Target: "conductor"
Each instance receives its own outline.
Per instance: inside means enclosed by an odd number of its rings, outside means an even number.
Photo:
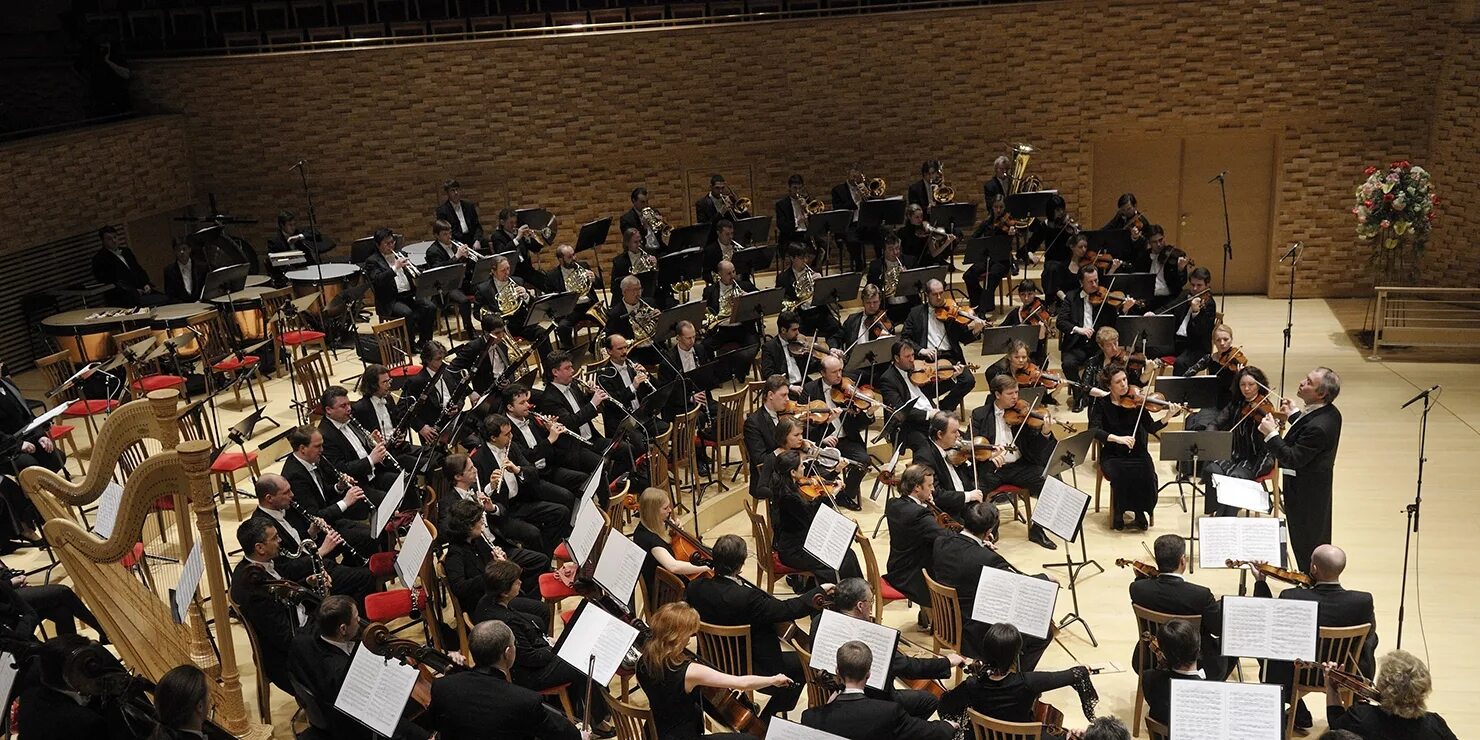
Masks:
[[[1301,381],[1297,394],[1306,407],[1300,412],[1290,399],[1281,399],[1280,411],[1288,416],[1291,425],[1281,438],[1276,418],[1268,414],[1258,425],[1270,452],[1274,454],[1284,477],[1282,487],[1291,547],[1301,572],[1309,572],[1312,553],[1318,546],[1331,543],[1333,469],[1341,432],[1342,419],[1339,410],[1333,404],[1340,391],[1340,377],[1328,367],[1316,367]]]

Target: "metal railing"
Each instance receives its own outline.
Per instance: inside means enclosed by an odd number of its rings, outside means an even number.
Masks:
[[[1480,288],[1458,288],[1379,286],[1376,290],[1376,300],[1372,354],[1369,359],[1378,359],[1382,346],[1480,348]]]

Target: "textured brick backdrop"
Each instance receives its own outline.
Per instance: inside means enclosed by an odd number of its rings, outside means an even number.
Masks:
[[[1436,118],[1431,141],[1432,169],[1443,201],[1440,221],[1436,222],[1426,273],[1441,284],[1456,286],[1480,286],[1480,22],[1453,30],[1454,40],[1447,51],[1439,82]]]
[[[1449,3],[1320,0],[1298,4],[1253,0],[1215,3],[1125,0],[1118,2],[1051,2],[964,10],[571,37],[410,46],[328,53],[142,62],[136,68],[135,96],[153,109],[183,113],[197,198],[214,190],[230,211],[267,220],[282,206],[302,211],[302,197],[289,163],[309,158],[322,225],[343,242],[385,223],[421,239],[442,178],[457,176],[488,217],[503,204],[550,206],[567,226],[625,210],[629,188],[644,184],[673,223],[687,223],[706,172],[721,171],[768,210],[789,173],[799,171],[821,196],[853,159],[901,193],[926,157],[946,159],[948,179],[965,194],[978,196],[992,158],[1017,139],[1041,148],[1032,169],[1066,194],[1075,212],[1088,214],[1091,186],[1093,139],[1102,136],[1263,129],[1279,134],[1274,244],[1303,240],[1308,244],[1301,294],[1356,294],[1367,283],[1345,208],[1365,164],[1399,158],[1431,162],[1451,202],[1460,201],[1462,177],[1475,194],[1476,51]],[[1460,203],[1451,205],[1434,251],[1448,262],[1471,250]],[[1270,292],[1283,294],[1283,273],[1273,268]],[[1398,71],[1381,71],[1378,60],[1407,59]]]

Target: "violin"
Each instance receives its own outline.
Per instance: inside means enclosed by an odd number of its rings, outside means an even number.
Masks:
[[[416,641],[391,637],[391,632],[383,623],[372,622],[366,625],[361,636],[361,645],[373,654],[384,658],[393,659],[417,669],[418,675],[409,699],[419,707],[411,712],[412,717],[418,716],[431,705],[431,683],[436,677],[465,670],[464,666],[458,664],[447,654],[431,646]]]
[[[840,480],[836,481],[828,481],[818,475],[812,475],[799,485],[799,491],[803,499],[809,502],[813,502],[823,499],[833,500],[842,489],[844,483]]]
[[[865,315],[865,321],[871,322],[869,332],[870,339],[878,339],[885,335],[889,335],[893,333],[893,325],[886,312],[881,310],[879,315],[875,317]]]
[[[1294,663],[1297,669],[1316,670],[1324,671],[1328,683],[1335,685],[1339,689],[1350,692],[1356,697],[1372,703],[1379,703],[1381,695],[1374,682],[1358,673],[1354,673],[1339,667],[1333,663],[1321,663],[1296,659]]]
[[[1057,375],[1049,374],[1038,367],[1035,363],[1029,362],[1025,367],[1013,370],[1013,376],[1020,386],[1040,386],[1052,391],[1062,384],[1076,386],[1080,384]]]
[[[1210,355],[1213,362],[1223,369],[1232,372],[1238,372],[1249,365],[1247,358],[1240,347],[1231,347],[1230,349]]]
[[[997,452],[1014,451],[1018,448],[1014,445],[995,445],[984,437],[978,435],[969,444],[965,439],[958,441],[957,445],[947,451],[947,458],[952,466],[958,466],[965,463],[969,460],[984,462],[990,460]]]
[[[954,299],[948,296],[943,298],[941,306],[933,308],[933,312],[936,319],[945,322],[954,322],[965,325],[981,320],[971,312],[969,308],[961,308]]]
[[[1089,303],[1094,306],[1100,306],[1107,303],[1112,307],[1119,308],[1129,302],[1135,301],[1125,294],[1124,291],[1116,290],[1112,291],[1108,290],[1103,287],[1098,287],[1095,293],[1088,295]]]
[[[1101,272],[1106,272],[1111,270],[1114,266],[1116,259],[1112,254],[1107,251],[1088,250],[1085,255],[1078,259],[1078,266],[1082,268],[1093,265]]]
[[[814,358],[820,360],[831,354],[831,349],[825,340],[818,339],[814,341],[808,342],[797,340],[792,340],[787,343],[788,350],[794,355],[799,356],[805,356],[808,352],[812,353]]]
[[[795,401],[788,401],[787,406],[777,413],[778,416],[792,416],[801,419],[810,424],[827,424],[831,419],[832,411],[827,405],[825,401],[818,399],[803,405]]]
[[[1143,631],[1141,635],[1141,641],[1146,643],[1147,647],[1157,666],[1162,667],[1166,667],[1166,658],[1159,645],[1159,641],[1156,635],[1149,631]]]
[[[1143,378],[1147,369],[1158,369],[1166,363],[1160,358],[1148,358],[1143,350],[1139,350],[1124,357],[1127,374],[1137,378]]]
[[[875,394],[872,386],[865,385],[861,386],[851,378],[844,376],[839,384],[831,387],[829,393],[834,405],[865,411],[882,404],[882,400]]]
[[[1137,211],[1134,216],[1129,219],[1123,228],[1129,231],[1140,231],[1144,236],[1148,223],[1143,214]]]
[[[1052,420],[1045,412],[1037,411],[1030,411],[1030,406],[1026,401],[1019,399],[1015,405],[1004,410],[1004,421],[1010,426],[1017,427],[1026,423],[1030,429],[1041,430],[1044,424],[1051,421],[1071,433],[1075,431],[1074,427],[1066,421]]]
[[[1296,571],[1290,570],[1269,564],[1246,560],[1237,560],[1229,559],[1224,562],[1228,568],[1235,568],[1242,566],[1247,566],[1267,577],[1273,578],[1292,585],[1309,588],[1313,586],[1313,581],[1309,575]]]
[[[1160,575],[1159,569],[1155,566],[1135,559],[1117,558],[1114,563],[1120,567],[1131,567],[1139,577],[1150,578],[1154,578]]]
[[[1123,396],[1117,401],[1117,405],[1126,408],[1135,408],[1145,406],[1153,406],[1163,409],[1172,409],[1182,413],[1189,410],[1186,405],[1167,401],[1162,394],[1154,392],[1148,393],[1133,385],[1131,385],[1127,394]]]
[[[1049,316],[1046,307],[1041,299],[1035,296],[1031,301],[1019,307],[1018,314],[1021,325],[1041,325],[1048,322]]]
[[[961,371],[959,367],[948,360],[939,360],[933,362],[915,359],[915,369],[910,375],[910,380],[916,385],[928,385],[938,380],[944,381],[952,379]],[[963,366],[970,371],[980,370],[980,366],[974,363],[967,363]]]

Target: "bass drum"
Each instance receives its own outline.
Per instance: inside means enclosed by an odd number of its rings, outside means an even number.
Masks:
[[[259,273],[260,264],[256,252],[246,240],[227,233],[222,225],[214,225],[199,230],[190,235],[189,242],[192,248],[193,259],[200,259],[212,270],[231,265],[244,263],[249,265],[249,273]]]

